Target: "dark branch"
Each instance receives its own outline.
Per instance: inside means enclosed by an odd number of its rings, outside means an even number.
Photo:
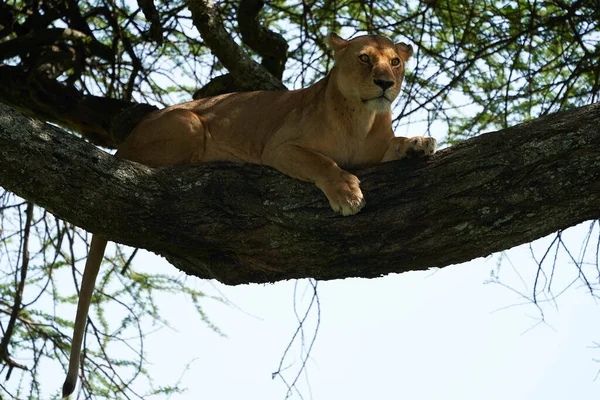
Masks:
[[[196,100],[202,98],[214,96],[222,94],[243,91],[242,88],[238,87],[232,78],[231,74],[224,74],[226,75],[221,75],[214,78],[207,84],[198,90],[193,94],[193,99]]]
[[[150,37],[157,43],[161,44],[163,40],[163,28],[160,19],[160,17],[153,0],[137,0],[137,2],[147,20],[150,22]]]
[[[279,79],[270,74],[267,70],[257,63],[237,45],[231,36],[227,33],[222,24],[215,6],[203,0],[192,0],[189,5],[195,25],[201,34],[204,41],[211,51],[227,69],[230,73],[236,85],[243,90],[247,91],[254,90],[284,90],[286,89]]]
[[[0,74],[2,81],[0,88],[0,100],[27,113],[61,125],[78,132],[95,144],[113,148],[128,134],[144,115],[157,108],[152,106],[115,99],[88,95],[84,95],[73,87],[66,86],[35,72],[29,73],[20,68],[0,64]]]
[[[259,14],[265,3],[261,0],[242,0],[239,5],[237,15],[238,26],[240,31],[242,40],[245,44],[262,57],[262,61],[261,65],[277,78],[281,79],[284,71],[287,58],[288,45],[286,40],[280,35],[262,26],[259,21]]]
[[[333,214],[323,194],[311,184],[293,180],[268,167],[246,164],[214,163],[154,169],[116,158],[60,130],[24,116],[4,105],[0,109],[0,186],[34,202],[70,222],[116,241],[156,252],[187,273],[232,284],[299,278],[334,279],[359,276],[370,277],[460,263],[527,242],[600,215],[600,103],[548,116],[494,133],[484,134],[438,153],[428,160],[410,160],[388,163],[356,171],[367,199],[367,207],[354,217],[343,217]]]
[[[22,55],[24,51],[34,51],[39,52],[42,46],[48,46],[55,43],[62,43],[66,41],[71,41],[80,44],[85,43],[85,46],[88,50],[88,55],[94,55],[104,59],[110,61],[115,57],[111,48],[99,42],[92,37],[80,31],[68,28],[51,28],[33,32],[2,43],[0,43],[0,59],[8,59],[18,55]]]
[[[3,29],[0,29],[0,38],[2,38],[13,32],[19,35],[24,34],[25,30],[18,21],[16,14],[18,12],[11,6],[4,1],[0,2],[0,25]]]
[[[25,228],[23,233],[22,248],[22,259],[20,269],[20,278],[17,280],[18,284],[15,290],[14,302],[8,323],[1,341],[0,342],[0,359],[9,366],[9,369],[6,378],[8,381],[13,368],[17,368],[27,370],[27,367],[13,360],[10,355],[9,349],[17,320],[22,308],[23,293],[27,276],[29,260],[29,236],[33,218],[34,203],[29,202],[27,206]]]
[[[237,18],[242,40],[246,45],[256,52],[262,57],[262,61],[261,65],[271,74],[276,78],[281,80],[285,67],[285,63],[287,59],[287,54],[288,44],[282,36],[270,30],[263,27],[259,24],[259,13],[265,4],[260,0],[244,0],[240,2],[238,10]],[[193,98],[196,99],[219,95],[220,94],[243,91],[264,89],[261,87],[248,86],[240,87],[236,82],[232,74],[228,73],[214,78],[206,85],[194,93]]]

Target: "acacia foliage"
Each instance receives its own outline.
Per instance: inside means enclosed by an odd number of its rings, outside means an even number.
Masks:
[[[57,123],[99,145],[113,149],[135,122],[153,107],[229,91],[303,87],[322,77],[333,63],[323,38],[330,30],[347,37],[360,33],[375,33],[415,44],[416,52],[408,72],[402,99],[395,109],[395,125],[402,132],[419,126],[417,134],[446,129],[448,143],[555,111],[597,102],[600,98],[599,41],[600,6],[597,1],[554,1],[379,0],[375,1],[309,0],[300,2],[247,0],[219,2],[215,8],[208,1],[128,1],[87,0],[31,1],[11,0],[0,2],[0,100],[46,121]],[[39,372],[40,360],[52,358],[64,364],[71,321],[40,304],[74,303],[81,259],[86,252],[77,250],[86,239],[83,232],[5,191],[0,196],[0,268],[0,295],[3,336],[0,354],[7,376],[16,368],[27,377],[10,395],[40,397]],[[132,272],[129,253],[117,247],[109,257],[100,285],[102,296],[95,296],[97,314],[91,319],[89,331],[98,344],[86,353],[84,395],[92,397],[118,392],[121,397],[136,397],[129,384],[144,371],[142,356],[117,359],[102,350],[137,324],[136,315],[147,314],[159,319],[159,313],[152,301],[152,291],[183,289],[181,280]],[[108,322],[103,316],[103,306],[112,295],[118,295],[125,313],[121,322]],[[68,272],[71,289],[56,284],[59,271]],[[197,301],[203,293],[190,291],[192,298]],[[111,365],[110,369],[95,368],[102,364]],[[18,362],[15,355],[32,361]]]

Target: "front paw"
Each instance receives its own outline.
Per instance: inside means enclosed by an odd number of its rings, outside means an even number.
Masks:
[[[331,208],[336,212],[338,212],[345,216],[353,215],[357,213],[364,207],[366,203],[359,185],[360,182],[357,177],[347,172],[343,171],[340,176],[340,180],[329,181],[319,186],[328,198]]]
[[[435,153],[436,149],[437,143],[436,139],[432,138],[428,138],[418,136],[407,139],[404,153],[405,153],[407,157],[421,157],[428,156]]]

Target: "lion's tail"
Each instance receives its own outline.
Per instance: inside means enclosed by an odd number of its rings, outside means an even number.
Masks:
[[[86,262],[81,285],[77,310],[74,326],[74,330],[71,348],[68,371],[65,381],[63,385],[62,394],[63,398],[67,397],[74,391],[77,381],[82,343],[86,325],[88,313],[95,285],[96,278],[103,258],[107,242],[104,238],[94,235],[91,242],[90,249]]]

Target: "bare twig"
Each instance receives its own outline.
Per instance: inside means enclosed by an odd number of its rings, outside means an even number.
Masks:
[[[15,293],[14,302],[11,315],[0,344],[0,357],[9,367],[6,377],[7,381],[10,378],[13,368],[17,368],[27,370],[27,366],[16,362],[11,358],[8,350],[21,307],[23,295],[29,262],[29,237],[33,216],[34,204],[31,202],[27,202],[26,218],[22,244],[22,258],[20,272],[20,277]]]

